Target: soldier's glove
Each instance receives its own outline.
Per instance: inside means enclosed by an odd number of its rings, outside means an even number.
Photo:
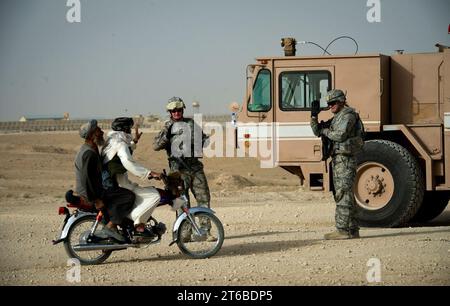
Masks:
[[[321,111],[320,107],[320,103],[319,100],[315,100],[311,102],[311,117],[316,117],[316,119]]]
[[[319,128],[320,130],[325,129],[329,129],[331,125],[331,120],[326,121],[326,122],[322,120],[319,124]]]

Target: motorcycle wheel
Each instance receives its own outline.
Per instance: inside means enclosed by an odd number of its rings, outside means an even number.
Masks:
[[[74,258],[79,260],[82,265],[92,265],[99,264],[103,262],[111,255],[112,251],[104,251],[100,250],[92,251],[84,251],[78,252],[73,249],[74,245],[82,244],[86,243],[85,240],[96,220],[96,216],[86,216],[76,221],[69,230],[67,238],[64,242],[64,246],[66,251],[70,258]]]
[[[205,234],[200,236],[199,236],[192,226],[191,222],[187,217],[180,225],[177,235],[177,244],[180,250],[185,254],[196,259],[201,259],[210,257],[216,254],[220,249],[224,240],[224,230],[221,221],[213,214],[202,212],[200,212],[193,215],[195,222]]]

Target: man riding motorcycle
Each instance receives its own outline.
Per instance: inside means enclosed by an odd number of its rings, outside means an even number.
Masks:
[[[103,163],[108,170],[114,184],[132,191],[136,194],[136,199],[132,210],[128,217],[134,221],[135,230],[137,235],[149,236],[154,235],[145,226],[147,221],[160,201],[160,196],[157,190],[153,186],[146,187],[142,187],[137,184],[130,181],[127,173],[130,172],[144,180],[152,178],[159,179],[161,174],[146,168],[135,161],[132,155],[142,134],[138,132],[138,127],[136,126],[134,139],[130,133],[134,123],[133,118],[123,117],[118,117],[112,123],[112,131],[108,132],[105,145],[102,150]]]

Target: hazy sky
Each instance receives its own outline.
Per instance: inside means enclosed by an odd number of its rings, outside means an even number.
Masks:
[[[81,0],[81,23],[70,23],[66,21],[67,0],[0,0],[0,121],[18,120],[20,116],[59,116],[68,111],[71,117],[110,118],[118,116],[155,113],[163,114],[167,99],[173,96],[180,96],[190,105],[194,99],[200,102],[203,113],[226,114],[231,101],[242,102],[245,92],[245,67],[259,56],[279,56],[283,54],[279,39],[291,36],[301,40],[313,41],[325,47],[335,37],[348,34],[358,42],[360,53],[378,53],[391,54],[397,49],[403,49],[407,52],[433,52],[435,43],[450,44],[448,29],[450,22],[450,0],[381,0],[381,22],[369,23],[367,19],[367,0],[226,0],[219,1],[209,0]],[[349,40],[341,40],[331,47],[331,53],[353,53],[355,45]],[[322,54],[321,50],[311,45],[298,45],[298,54]]]

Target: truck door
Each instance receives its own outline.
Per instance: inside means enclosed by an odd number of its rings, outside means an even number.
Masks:
[[[273,98],[273,79],[272,72],[269,67],[249,66],[255,70],[250,72],[251,78],[248,77],[247,90],[248,94],[246,104],[244,108],[245,123],[239,125],[237,131],[237,136],[239,147],[244,148],[250,157],[256,157],[260,159],[262,167],[274,167],[275,162],[273,158],[274,154],[272,145],[274,136],[273,131],[273,119],[274,115]]]
[[[258,122],[273,123],[272,90],[272,74],[270,70],[265,68],[260,69],[259,66],[254,73],[256,76],[254,82],[251,80],[249,81],[247,86],[253,86],[247,90],[250,92],[249,100],[247,102],[247,109],[246,116],[254,122]]]
[[[332,66],[326,67],[276,68],[275,71],[276,80],[275,85],[274,121],[277,125],[274,132],[278,141],[277,147],[279,164],[297,164],[300,162],[316,162],[321,161],[322,155],[320,138],[314,135],[310,126],[311,101],[320,100],[321,107],[326,108],[325,94],[332,88],[332,78],[334,70]],[[330,112],[322,112],[319,116],[319,120],[327,120],[332,117]]]

